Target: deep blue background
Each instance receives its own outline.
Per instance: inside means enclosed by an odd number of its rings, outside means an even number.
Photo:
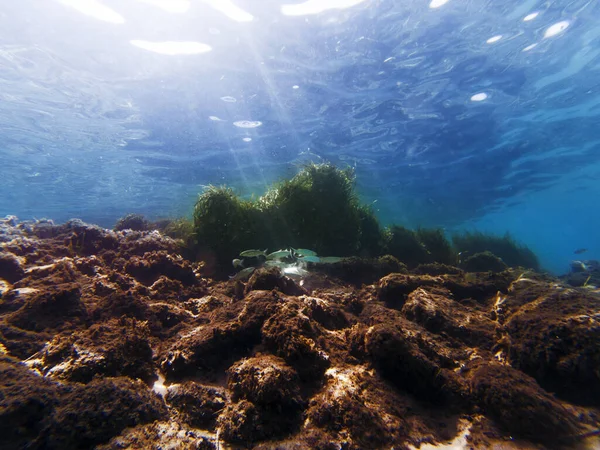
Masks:
[[[538,252],[546,269],[564,272],[575,248],[588,247],[585,258],[600,258],[600,4],[595,1],[450,1],[435,9],[428,1],[355,0],[352,7],[303,16],[286,16],[281,5],[302,2],[266,0],[232,0],[254,20],[241,23],[214,9],[208,1],[193,0],[185,13],[173,13],[139,0],[101,1],[122,19],[118,24],[84,14],[72,5],[92,5],[102,0],[20,1],[0,5],[0,215],[13,214],[22,219],[48,217],[60,222],[74,216],[109,227],[123,214],[134,211],[154,217],[189,213],[197,195],[207,184],[232,184],[242,195],[261,194],[272,181],[293,175],[303,161],[326,162],[356,167],[358,189],[364,201],[374,204],[383,223],[445,227],[449,231],[474,228],[501,233],[508,231]],[[210,45],[213,51],[195,55],[161,55],[133,46],[131,41],[196,41]],[[563,21],[567,29],[547,38],[548,28]],[[261,125],[251,129],[234,125],[240,121],[260,121]],[[485,101],[471,101],[475,94],[486,94]],[[533,12],[540,14],[531,21],[522,20]]]

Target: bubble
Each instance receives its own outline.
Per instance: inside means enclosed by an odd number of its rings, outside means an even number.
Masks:
[[[292,89],[299,89],[299,86],[298,85],[294,85],[293,87],[292,85]]]
[[[544,34],[544,38],[547,38],[555,36],[561,33],[567,29],[570,24],[568,21],[561,21],[547,28]]]
[[[223,121],[223,119],[218,118],[220,117],[214,116],[209,116],[209,119],[212,121]]]
[[[237,102],[237,99],[231,96],[225,96],[220,98],[222,101],[230,103],[234,103]]]
[[[447,3],[450,0],[432,0],[429,5],[429,8],[435,9],[440,7]]]
[[[530,21],[535,19],[539,14],[539,12],[534,12],[529,14],[523,18],[523,21]]]
[[[245,142],[251,142],[252,140],[252,138],[248,137],[244,137],[242,140]]]
[[[486,100],[488,97],[489,96],[485,93],[476,93],[478,94],[474,94],[471,98],[471,101],[476,102],[480,102]]]
[[[241,128],[256,128],[262,125],[262,122],[258,121],[242,120],[241,121],[237,121],[232,124],[235,126]]]

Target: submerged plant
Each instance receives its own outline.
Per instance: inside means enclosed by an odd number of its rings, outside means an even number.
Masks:
[[[526,246],[519,244],[507,233],[503,236],[500,236],[478,232],[466,232],[454,235],[452,239],[455,249],[459,252],[464,253],[466,257],[479,253],[490,252],[500,258],[507,265],[511,267],[524,267],[539,270],[539,261],[533,251]]]
[[[444,232],[441,228],[430,229],[424,228],[418,228],[416,232],[417,238],[427,251],[431,259],[436,262],[442,264],[453,265],[457,264],[457,254],[450,241],[446,236]]]
[[[199,245],[210,249],[220,263],[227,263],[239,253],[240,249],[258,248],[275,250],[279,248],[311,248],[323,255],[347,256],[359,254],[366,256],[377,256],[382,248],[383,236],[376,218],[372,210],[360,204],[354,190],[354,173],[352,169],[341,169],[329,164],[312,164],[305,166],[294,178],[276,183],[260,199],[247,201],[239,198],[229,187],[211,187],[200,196],[195,206],[194,217],[195,236]]]
[[[204,193],[200,195],[194,210],[194,225],[196,242],[200,246],[211,250],[218,264],[227,264],[242,249],[264,244],[268,239],[265,235],[265,230],[260,211],[255,206],[252,202],[240,199],[231,188],[210,186]]]

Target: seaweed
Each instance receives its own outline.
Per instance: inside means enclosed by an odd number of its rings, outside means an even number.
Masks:
[[[410,268],[414,268],[420,264],[431,263],[432,259],[424,245],[420,241],[416,232],[402,226],[392,225],[386,231],[386,245],[387,253],[395,257]]]
[[[453,265],[457,264],[457,254],[451,243],[447,238],[441,228],[430,229],[424,228],[418,228],[416,232],[417,238],[427,251],[433,261],[430,262],[437,262],[442,264]]]
[[[261,212],[255,206],[253,202],[243,200],[237,196],[231,188],[210,186],[199,198],[194,208],[194,228],[197,245],[210,250],[218,265],[229,264],[232,258],[238,254],[241,249],[251,248],[264,245],[268,240],[266,233],[265,225],[261,220]]]
[[[452,238],[453,245],[457,251],[462,253],[464,257],[472,256],[478,253],[489,252],[502,259],[505,264],[511,267],[523,267],[538,270],[540,269],[538,258],[531,249],[524,245],[517,243],[508,232],[503,236],[501,236],[479,232],[465,232],[461,234],[455,234]]]
[[[211,187],[199,197],[194,209],[194,231],[197,245],[208,250],[219,265],[229,265],[232,258],[236,257],[241,250],[250,248],[271,249],[294,247],[310,248],[323,255],[347,256],[361,254],[367,256],[379,254],[383,244],[383,233],[372,210],[360,204],[354,190],[354,172],[350,169],[341,169],[329,164],[309,164],[291,179],[278,182],[261,197],[253,200],[243,200],[229,187]]]

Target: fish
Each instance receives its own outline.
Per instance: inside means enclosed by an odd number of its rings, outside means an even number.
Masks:
[[[329,256],[331,257],[321,257],[320,260],[321,263],[337,263],[343,261],[344,258],[338,257],[333,257]]]
[[[313,256],[310,255],[306,256],[301,256],[300,258],[302,261],[315,263],[319,263],[321,262],[321,258],[317,256]]]
[[[291,266],[293,267],[287,267],[282,270],[282,273],[287,276],[293,279],[299,279],[309,274],[309,272],[301,268],[296,266]]]
[[[291,249],[297,254],[303,256],[317,256],[317,253],[314,251],[306,249]]]
[[[235,275],[229,278],[232,280],[237,281],[237,280],[242,281],[247,280],[254,271],[256,267],[249,267],[242,270]]]
[[[587,248],[579,248],[577,249],[572,253],[577,254],[582,254],[588,251]]]
[[[292,251],[288,250],[278,250],[278,251],[271,253],[267,255],[267,260],[274,260],[283,259],[287,258],[292,257]]]
[[[251,257],[266,256],[266,253],[267,249],[263,250],[251,249],[250,250],[246,250],[240,253],[239,257]]]
[[[240,259],[233,259],[232,263],[234,268],[244,268],[244,264],[242,260]]]

